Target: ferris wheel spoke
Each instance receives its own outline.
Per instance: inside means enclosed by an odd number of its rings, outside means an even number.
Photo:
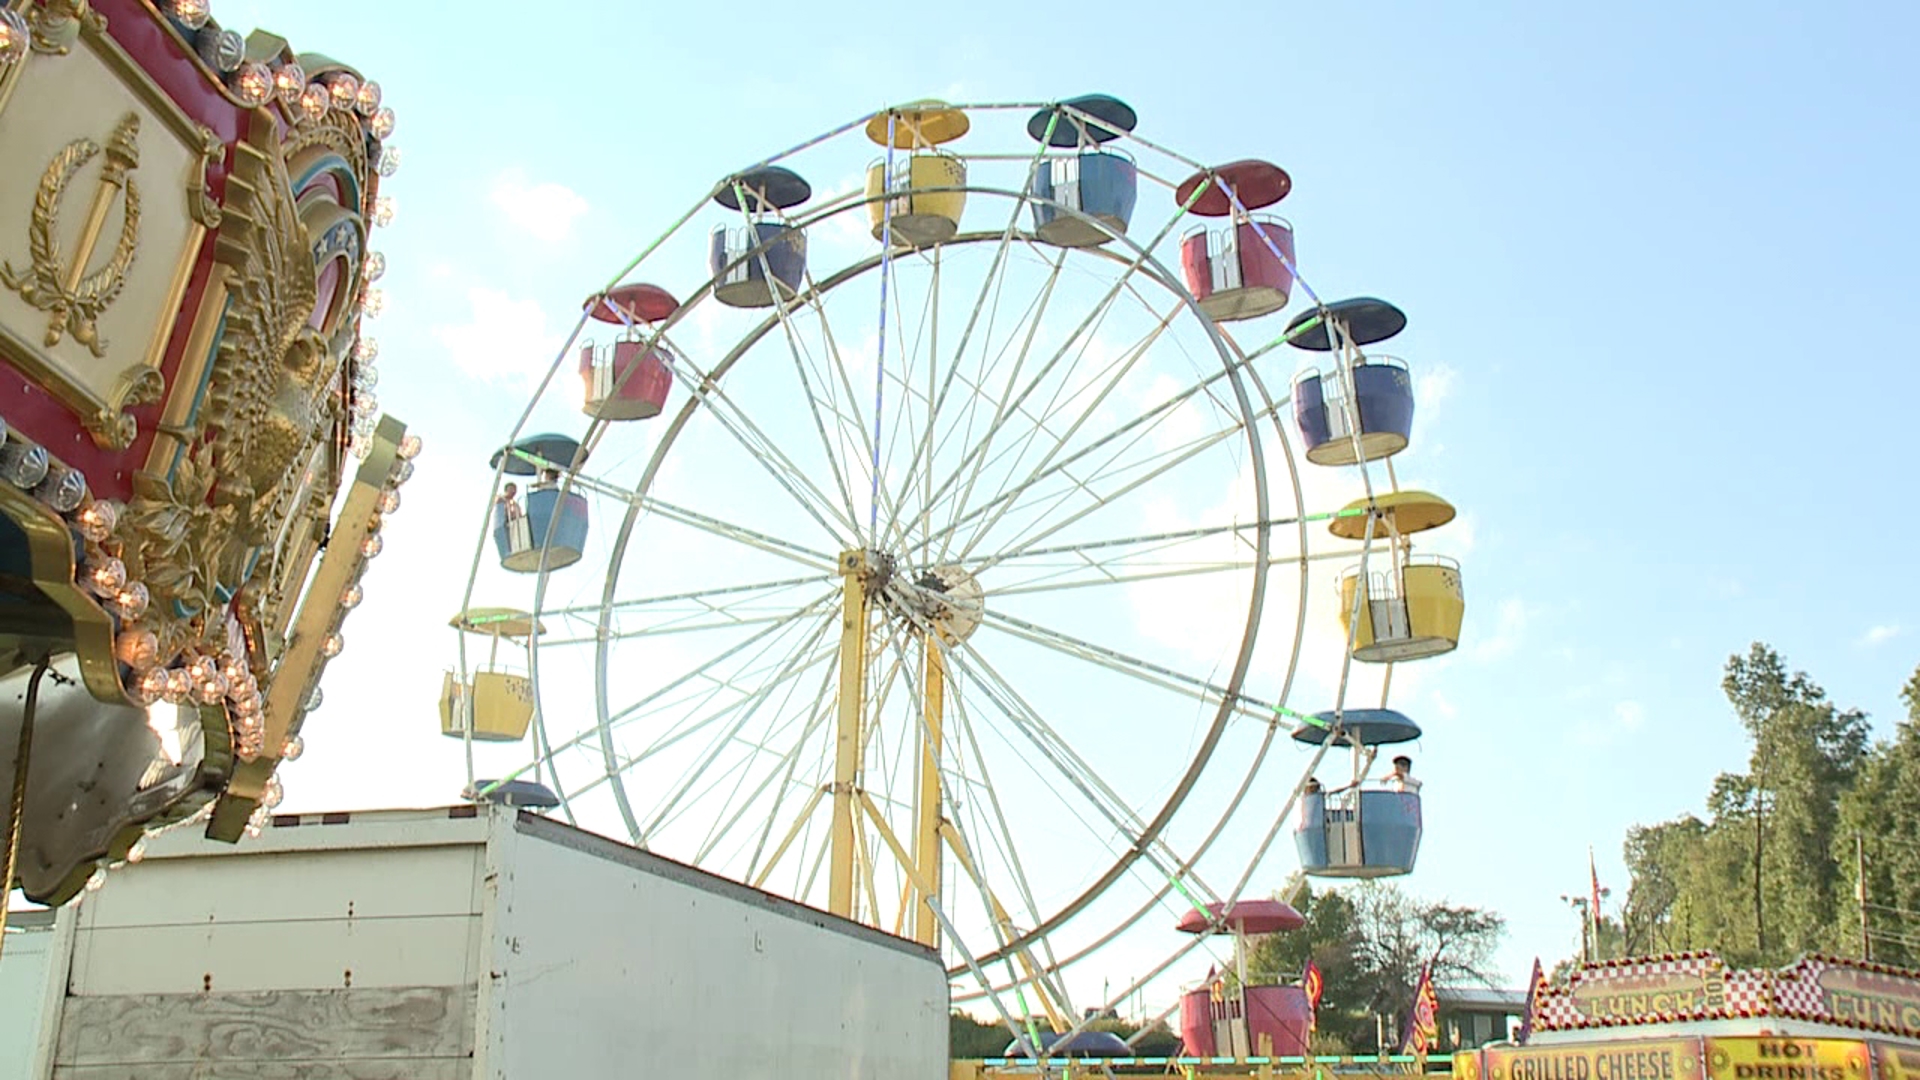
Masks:
[[[983,825],[982,831],[994,839],[1000,856],[1007,866],[1027,915],[1037,924],[1043,917],[1013,837],[1012,827],[994,785],[990,768],[967,708],[956,694],[955,707],[966,746],[971,749],[979,775],[977,786],[990,811],[990,815],[975,814],[975,819]],[[949,811],[956,830],[961,819],[959,803],[949,797]],[[1007,940],[1003,937],[998,942],[999,947],[1005,947]],[[981,849],[976,845],[972,845],[975,852]]]
[[[960,665],[978,681],[984,677],[988,697],[1017,729],[1104,818],[1114,834],[1100,838],[1113,842],[1124,842],[1125,849],[1170,872],[1172,868],[1161,864],[1171,851],[1160,836],[1148,837],[1148,828],[1131,806],[1075,751],[1073,747],[970,642],[962,642],[961,651],[969,658]],[[1098,836],[1098,826],[1081,818],[1082,822]],[[1133,860],[1123,860],[1122,872]]]
[[[1245,693],[1230,693],[1226,687],[1187,675],[1168,667],[1055,630],[1049,629],[1009,614],[988,610],[982,623],[1074,659],[1096,664],[1132,679],[1175,692],[1214,707],[1231,700],[1234,713],[1265,721],[1271,720],[1277,711],[1277,703],[1267,702]]]
[[[1023,409],[1029,397],[1039,392],[1059,365],[1070,353],[1077,358],[1084,356],[1121,293],[1116,284],[1065,340],[1030,377],[1017,394],[1013,392],[1019,381],[1017,368],[979,440],[971,444],[949,478],[935,493],[936,504],[943,502],[952,491],[955,517],[964,513],[973,491],[989,461],[991,448],[1009,416],[1016,412],[1032,417]],[[973,401],[977,403],[983,395],[975,394]]]
[[[714,680],[713,695],[730,692],[740,695],[736,700],[718,709],[707,719],[681,729],[656,745],[662,750],[708,726],[732,716],[733,720],[718,737],[711,740],[695,765],[686,769],[680,781],[643,831],[643,836],[653,836],[670,821],[677,807],[724,747],[741,745],[740,732],[759,715],[758,708],[778,690],[814,664],[824,662],[830,652],[817,648],[831,624],[823,621],[769,678],[751,689],[736,682],[735,678],[710,677]],[[751,754],[742,758],[740,768],[753,761],[752,754],[762,752],[761,744],[744,741]],[[645,759],[644,754],[625,763],[628,770]],[[711,782],[718,784],[728,774],[728,768]]]
[[[837,580],[838,574],[810,575],[737,585],[711,587],[615,601],[604,604],[546,609],[544,615],[578,619],[597,618],[602,611],[620,614],[641,611],[653,606],[690,602],[715,611],[725,610],[733,601],[711,603],[718,597],[742,598],[755,593],[776,595],[809,585],[826,585]]]
[[[847,520],[857,521],[857,512],[851,488],[841,464],[842,456],[829,436],[826,421],[820,412],[821,396],[808,372],[814,366],[812,356],[792,322],[787,304],[776,304],[774,308],[793,359],[795,372],[800,381],[824,456],[832,473],[835,485],[841,497]],[[836,432],[844,439],[843,416],[833,404]],[[773,279],[772,271],[768,268],[765,272],[769,280]]]
[[[1020,555],[1028,548],[1058,534],[1107,507],[1120,498],[1141,488],[1236,435],[1236,429],[1227,429],[1209,436],[1177,451],[1163,454],[1160,461],[1150,471],[1138,474],[1110,492],[1095,493],[1092,480],[1078,484],[1050,498],[1054,509],[1062,508],[1065,502],[1081,492],[1091,497],[1087,505],[1056,520],[1038,516],[1028,530],[1010,544],[1006,550],[984,560],[976,573],[983,572]],[[976,534],[962,550],[962,556],[969,555],[979,544],[984,534]]]
[[[834,612],[833,604],[838,598],[838,589],[825,593],[811,603],[803,606],[781,621],[764,627],[709,659],[708,666],[735,659],[756,646],[767,647],[768,640],[780,632],[811,617],[821,619],[823,626],[831,621],[827,617]],[[601,727],[617,727],[679,690],[701,678],[702,668],[691,668],[620,711],[601,717]],[[599,731],[586,732],[554,747],[556,751],[568,749],[599,737]]]
[[[1017,467],[1042,434],[1053,435],[1053,445],[1029,473],[1023,487],[1039,482],[1034,478],[1052,475],[1047,467],[1122,381],[1170,323],[1171,313],[1159,321],[1142,340],[1121,354],[1109,368],[1112,373],[1093,400],[1085,405],[1080,414],[1061,434],[1054,435],[1045,424],[1058,410],[1078,398],[1078,393],[1062,402],[1057,398],[1036,422],[1021,442],[1011,449],[1015,453],[1009,467]],[[961,553],[969,553],[978,539],[989,533],[1015,504],[1002,501],[976,533],[975,539]],[[1077,480],[1064,464],[1058,472],[1081,488],[1090,482]],[[964,511],[966,499],[962,498],[956,509]]]
[[[837,538],[859,534],[854,521],[840,516],[840,511],[833,502],[750,417],[745,409],[735,402],[711,375],[687,358],[688,354],[675,347],[676,367],[684,367],[690,375],[691,393],[723,429],[831,536]],[[838,520],[839,528],[827,520],[829,513]]]
[[[996,598],[1053,593],[1086,588],[1124,586],[1162,580],[1231,573],[1245,573],[1258,564],[1250,559],[1243,561],[1149,564],[1143,567],[1117,570],[1089,563],[1063,566],[1048,574],[1009,585],[997,585],[992,592]],[[1291,565],[1323,561],[1350,561],[1354,556],[1352,551],[1337,550],[1297,555],[1268,556],[1266,566]],[[1093,572],[1085,577],[1067,577],[1088,571]]]
[[[826,789],[824,785],[800,785],[795,782],[805,750],[812,745],[819,759],[815,772],[824,767],[826,740],[815,743],[814,736],[834,712],[831,688],[837,676],[837,665],[825,665],[823,669],[813,709],[809,712],[806,726],[794,742],[785,764],[774,799],[747,866],[745,881],[757,887],[764,883],[764,878],[780,860],[818,804]],[[781,819],[787,795],[805,787],[812,793],[794,820],[790,831],[768,858],[763,871],[761,860],[776,825]]]
[[[1066,470],[1103,451],[1111,450],[1114,457],[1124,453],[1169,420],[1181,407],[1229,376],[1228,369],[1210,374],[1172,394],[1150,409],[1102,434],[1071,454],[1042,468],[995,494],[990,500],[955,516],[936,536],[945,544],[951,537],[990,514],[1003,513],[1006,506],[1037,486],[1061,476],[1071,476]],[[1287,403],[1284,398],[1270,407],[1261,409],[1255,420],[1271,415]],[[1237,423],[1224,431],[1229,435],[1238,433],[1241,429]],[[1113,444],[1127,439],[1116,449]],[[986,530],[977,528],[976,536]]]

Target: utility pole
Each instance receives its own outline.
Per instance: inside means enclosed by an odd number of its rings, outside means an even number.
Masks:
[[[1859,906],[1861,955],[1864,960],[1872,961],[1872,952],[1867,902],[1868,898],[1863,834],[1856,831],[1856,898]]]

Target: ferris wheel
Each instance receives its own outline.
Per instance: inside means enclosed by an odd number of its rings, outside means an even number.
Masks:
[[[1142,984],[1168,970],[1166,925],[1199,910],[1198,931],[1221,929],[1298,806],[1296,845],[1307,872],[1360,877],[1411,871],[1420,831],[1418,795],[1364,789],[1376,746],[1419,735],[1397,711],[1347,709],[1350,667],[1437,655],[1457,643],[1462,605],[1457,566],[1413,557],[1408,536],[1454,516],[1446,502],[1367,471],[1408,444],[1413,395],[1405,364],[1363,351],[1398,332],[1406,318],[1377,299],[1324,303],[1298,278],[1292,224],[1270,212],[1293,184],[1282,168],[1257,159],[1210,167],[1143,138],[1126,103],[1093,95],[1049,104],[955,106],[926,100],[864,117],[724,178],[585,304],[573,337],[491,463],[496,475],[441,702],[442,731],[464,742],[472,795],[534,804],[662,854],[944,950],[961,998],[988,997],[1010,1021],[1042,1017],[1061,1033],[1080,1018],[1073,972],[1148,935],[1164,957],[1134,962]],[[1316,589],[1340,605],[1329,702],[1289,707],[1308,637],[1337,630],[1308,622]],[[1352,748],[1352,782],[1329,792],[1308,779],[1332,746]],[[1310,303],[1281,330],[1233,333],[1286,310],[1298,290]],[[1283,359],[1331,355],[1328,369],[1281,370]],[[1289,736],[1314,748],[1304,769],[1281,751]],[[1307,505],[1320,490],[1345,492],[1344,507]],[[805,176],[848,178],[819,192]]]

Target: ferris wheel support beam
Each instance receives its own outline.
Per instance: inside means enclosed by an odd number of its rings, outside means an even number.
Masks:
[[[830,842],[829,891],[828,912],[848,918],[853,916],[854,882],[858,852],[855,817],[864,733],[866,653],[870,616],[868,580],[874,568],[867,551],[848,551],[841,556],[840,567],[844,580],[837,705],[836,750]]]
[[[924,724],[916,814],[916,829],[914,857],[922,878],[933,891],[930,898],[938,901],[941,884],[941,864],[942,785],[940,751],[943,735],[945,684],[944,660],[936,639],[937,630],[924,634],[925,671],[922,690]],[[931,908],[923,904],[915,906],[913,940],[930,946],[937,945],[937,924]]]
[[[964,839],[956,827],[945,826],[942,830],[961,868],[978,886],[998,927],[999,940],[1003,945],[1019,936],[1011,915],[985,880],[972,859]],[[1063,1011],[1070,1014],[1071,1006],[1066,997],[1064,985],[1057,986],[1046,978],[1047,972],[1054,969],[1037,964],[1029,948],[1016,949],[1019,962],[1049,1018],[1050,1024],[1057,1035],[1068,1027]]]

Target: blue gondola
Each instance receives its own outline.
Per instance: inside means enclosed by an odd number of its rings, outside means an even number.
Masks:
[[[1404,362],[1392,357],[1372,356],[1351,368],[1357,399],[1360,428],[1360,452],[1369,462],[1403,451],[1409,443],[1414,406],[1411,378]],[[1295,378],[1294,409],[1309,461],[1324,466],[1355,464],[1351,420],[1338,368],[1308,371]]]
[[[543,434],[524,439],[495,453],[491,464],[512,476],[537,478],[523,500],[503,494],[494,509],[493,537],[503,568],[513,572],[532,573],[568,567],[582,558],[589,527],[588,501],[578,491],[561,492],[561,473],[578,466],[579,443],[559,434]]]
[[[1416,792],[1356,789],[1339,792],[1305,792],[1300,799],[1300,822],[1294,834],[1302,868],[1310,877],[1371,878],[1406,875],[1414,869],[1422,833],[1421,798]]]
[[[1053,108],[1039,110],[1028,121],[1029,136],[1052,147],[1079,147],[1077,155],[1047,158],[1039,168],[1033,186],[1035,233],[1042,241],[1065,247],[1094,247],[1126,232],[1137,200],[1138,170],[1131,156],[1101,146],[1132,130],[1138,120],[1133,110],[1119,99],[1097,94],[1070,99]]]
[[[810,199],[811,187],[801,176],[784,167],[770,166],[735,176],[715,195],[715,202],[729,210],[746,213],[745,225],[716,227],[710,238],[708,266],[714,278],[714,297],[726,305],[747,308],[768,307],[801,293],[806,277],[807,253],[805,233],[787,222],[780,213]]]

